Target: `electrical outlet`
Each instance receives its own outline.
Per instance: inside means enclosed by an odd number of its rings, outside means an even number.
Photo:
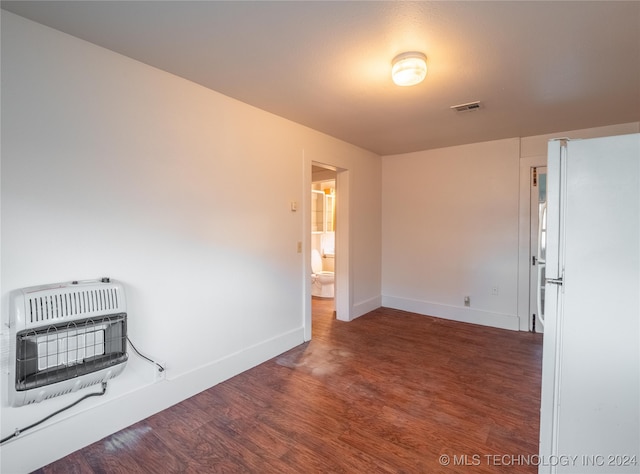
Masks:
[[[491,290],[491,294],[494,296],[498,296],[499,294],[499,287],[497,286],[493,286]]]
[[[464,306],[469,307],[470,307],[470,296],[465,296],[464,299]]]

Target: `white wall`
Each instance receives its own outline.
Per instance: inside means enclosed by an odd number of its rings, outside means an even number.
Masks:
[[[529,167],[546,165],[547,141],[552,138],[567,137],[574,139],[616,135],[639,132],[640,124],[635,122],[601,127],[489,142],[383,157],[383,215],[382,304],[386,306],[440,317],[516,330],[529,330]],[[464,307],[463,299],[465,295],[471,296],[471,307]],[[498,287],[498,295],[493,295],[493,287]]]
[[[508,139],[383,157],[383,305],[452,319],[513,329],[518,328],[517,309],[518,209],[519,139]],[[470,296],[471,307],[464,307],[464,296]],[[492,295],[495,286],[499,294]]]
[[[349,266],[352,280],[349,304],[356,314],[362,302],[380,300],[380,157],[234,100],[183,79],[2,11],[2,211],[1,241],[2,323],[8,320],[8,291],[36,284],[109,276],[125,282],[129,304],[129,335],[138,348],[166,362],[168,379],[154,384],[152,372],[133,355],[125,373],[112,382],[105,397],[91,399],[2,446],[2,472],[31,471],[303,342],[306,273],[305,253],[297,253],[297,243],[308,240],[309,227],[301,212],[290,212],[290,202],[308,199],[309,160],[330,163],[348,170],[351,220]],[[7,376],[2,376],[2,438],[80,397],[76,394],[22,408],[6,407]],[[45,447],[34,453],[32,445]]]

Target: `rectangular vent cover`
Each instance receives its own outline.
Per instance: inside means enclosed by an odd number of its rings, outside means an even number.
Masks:
[[[471,111],[476,110],[480,108],[480,101],[473,101],[475,102],[471,102],[463,104],[452,106],[450,108],[458,112]]]

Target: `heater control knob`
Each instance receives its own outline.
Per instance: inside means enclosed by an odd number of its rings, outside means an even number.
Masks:
[[[108,277],[103,277],[102,279],[101,277],[101,282],[104,283],[110,283],[110,278]]]

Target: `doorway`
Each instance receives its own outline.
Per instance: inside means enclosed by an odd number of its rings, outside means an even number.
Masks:
[[[518,287],[517,310],[520,331],[528,331],[543,332],[543,326],[539,318],[540,312],[538,308],[544,300],[544,293],[537,290],[542,287],[544,275],[538,272],[544,268],[539,265],[541,249],[537,248],[544,234],[539,235],[542,205],[546,202],[546,173],[547,155],[533,155],[520,158],[518,238]],[[545,259],[542,255],[543,264]]]
[[[545,273],[546,267],[547,191],[547,170],[546,166],[531,167],[530,192],[530,246],[529,291],[529,299],[530,331],[537,332],[544,332]]]
[[[311,201],[311,251],[309,255],[312,270],[311,283],[312,311],[322,302],[323,314],[334,309],[335,289],[336,235],[336,214],[338,194],[336,187],[337,171],[316,164],[312,164]]]
[[[312,236],[311,222],[312,216],[312,208],[311,201],[312,197],[313,167],[317,168],[317,172],[331,172],[335,180],[335,212],[332,219],[334,227],[334,288],[333,309],[336,319],[349,322],[351,318],[350,263],[349,240],[349,201],[350,173],[348,169],[344,169],[330,164],[313,160],[304,156],[304,171],[303,193],[305,197],[304,201],[303,226],[304,244],[302,249],[303,263],[302,268],[304,281],[303,288],[303,316],[304,338],[306,342],[312,338],[312,306],[311,281],[312,269],[311,264]]]

